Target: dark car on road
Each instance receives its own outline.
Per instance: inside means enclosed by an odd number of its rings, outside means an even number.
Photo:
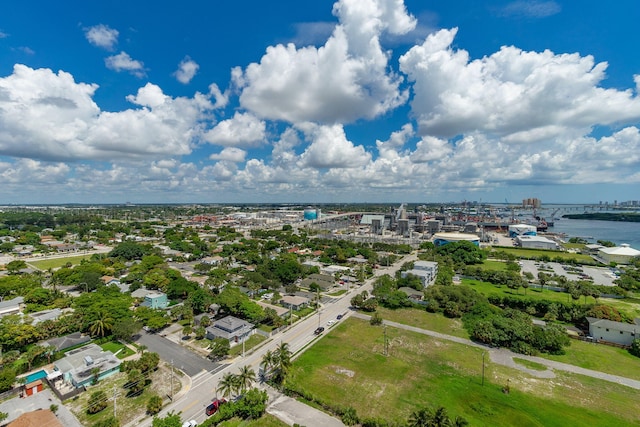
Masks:
[[[227,402],[226,399],[222,398],[223,399],[215,399],[211,404],[207,406],[206,411],[205,411],[207,416],[213,415],[219,409],[220,405],[221,405]]]
[[[337,315],[337,319],[339,320],[342,319],[343,315],[342,314],[338,314],[340,315]]]
[[[315,335],[317,335],[321,334],[324,330],[326,328],[322,327],[318,327],[314,332]]]

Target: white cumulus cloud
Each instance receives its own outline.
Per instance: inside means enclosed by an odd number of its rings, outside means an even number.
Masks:
[[[196,74],[200,66],[193,60],[187,56],[179,63],[178,70],[173,74],[179,82],[184,84],[188,84],[193,78]]]
[[[113,50],[118,41],[119,32],[115,29],[113,29],[108,26],[103,24],[99,24],[85,29],[85,36],[88,41],[93,45],[107,50]]]
[[[105,64],[108,68],[118,72],[125,71],[139,78],[144,77],[146,73],[144,68],[144,64],[140,61],[132,59],[126,52],[123,51],[118,54],[105,58]]]
[[[334,14],[340,19],[330,38],[319,48],[309,46],[298,49],[294,44],[270,46],[259,62],[250,64],[244,71],[237,69],[233,72],[234,83],[241,90],[240,101],[242,106],[260,117],[296,123],[308,121],[327,124],[352,122],[360,118],[372,119],[406,102],[407,93],[400,89],[401,77],[389,71],[388,55],[381,47],[379,39],[383,32],[403,34],[415,28],[415,19],[407,13],[402,0],[341,0],[334,5]]]
[[[0,79],[0,155],[46,160],[79,159],[112,160],[189,154],[202,132],[201,119],[212,106],[207,96],[198,93],[192,98],[173,98],[164,94],[158,86],[149,84],[139,89],[137,94],[126,97],[135,107],[117,112],[103,112],[93,100],[97,85],[76,82],[71,74],[62,71],[55,73],[48,69],[32,69],[23,65],[16,65],[12,74]]]
[[[219,153],[211,154],[209,158],[213,160],[222,160],[231,162],[236,163],[240,163],[244,162],[247,154],[245,150],[240,149],[236,147],[226,147]]]
[[[413,83],[414,96],[412,107],[418,121],[420,134],[447,137],[478,131],[502,136],[518,142],[527,137],[551,138],[572,130],[588,132],[591,126],[633,122],[640,119],[640,100],[629,90],[604,89],[598,85],[605,77],[606,63],[594,64],[594,57],[575,54],[555,54],[548,50],[541,52],[527,52],[514,47],[504,47],[492,55],[476,60],[470,60],[468,52],[451,48],[457,29],[440,31],[427,37],[423,44],[412,48],[400,58],[400,67]]]
[[[352,168],[364,165],[369,162],[371,158],[371,154],[366,152],[362,146],[355,146],[352,142],[347,139],[344,129],[341,125],[323,126],[308,124],[302,127],[306,137],[312,141],[300,157],[301,165],[308,167],[319,168]]]
[[[254,147],[262,145],[265,140],[266,125],[264,121],[260,120],[250,113],[238,113],[237,111],[233,118],[222,121],[204,135],[204,140],[213,144],[225,146],[248,147]]]

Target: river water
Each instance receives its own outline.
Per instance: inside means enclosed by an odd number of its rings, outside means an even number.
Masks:
[[[619,245],[625,243],[636,249],[640,250],[640,222],[624,222],[593,220],[582,220],[561,218],[561,219],[556,218],[554,222],[554,226],[549,228],[548,231],[557,233],[561,232],[565,233],[570,237],[580,237],[584,238],[590,243],[595,243],[599,240],[607,240]]]

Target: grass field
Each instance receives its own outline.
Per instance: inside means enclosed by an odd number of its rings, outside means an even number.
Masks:
[[[627,350],[575,340],[571,340],[571,345],[566,350],[566,354],[557,356],[546,354],[540,354],[541,357],[585,368],[630,378],[640,380],[640,359],[631,355]],[[464,328],[461,320],[448,318],[440,314],[432,313],[417,309],[390,310],[378,306],[377,310],[383,319],[459,337],[468,339],[469,335]],[[520,364],[535,369],[525,363],[533,363],[524,361]]]
[[[506,264],[506,262],[491,260],[486,260],[478,267],[480,267],[485,270],[498,271],[506,271],[507,262]]]
[[[261,343],[267,338],[259,334],[253,334],[246,340],[244,345],[245,353],[254,347],[258,346]],[[238,344],[231,348],[229,352],[229,356],[234,357],[242,354],[243,348],[242,344]]]
[[[582,254],[577,254],[558,251],[539,250],[504,247],[494,248],[494,251],[508,253],[522,259],[538,259],[545,256],[552,258],[560,258],[564,260],[568,260],[573,259],[582,264],[596,265],[597,264],[593,258],[588,255]]]
[[[549,380],[536,379],[523,372],[487,362],[485,384],[483,388],[481,373],[482,359],[481,350],[460,344],[442,341],[416,333],[387,327],[387,336],[389,340],[389,356],[384,356],[384,330],[360,319],[349,319],[333,329],[296,360],[287,381],[295,388],[303,391],[314,399],[334,406],[353,407],[360,417],[377,417],[398,422],[406,420],[412,412],[422,406],[444,406],[452,418],[458,415],[465,417],[471,425],[502,426],[624,426],[637,425],[640,421],[640,415],[630,408],[636,407],[640,392],[620,385],[571,374],[559,373],[556,378]],[[505,394],[502,390],[507,383],[510,387],[510,394]]]
[[[277,418],[271,414],[265,413],[261,418],[254,420],[243,420],[236,418],[222,422],[223,423],[218,424],[219,427],[287,427],[288,425]]]
[[[91,259],[92,253],[87,255],[73,256],[61,258],[54,258],[46,259],[35,261],[28,261],[27,264],[32,266],[40,270],[47,270],[50,268],[55,269],[63,266],[70,262],[73,266],[79,264],[84,259]]]
[[[395,322],[413,326],[446,334],[468,339],[469,336],[460,319],[451,319],[436,313],[430,313],[424,310],[416,309],[406,309],[390,310],[379,306],[376,310],[384,320],[389,320]]]
[[[112,342],[108,342],[100,345],[101,348],[106,351],[110,351],[115,354],[119,359],[123,359],[136,353],[128,347],[118,342]]]

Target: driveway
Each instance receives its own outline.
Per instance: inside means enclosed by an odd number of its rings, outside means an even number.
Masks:
[[[48,388],[34,395],[23,398],[15,397],[9,400],[0,403],[0,412],[8,413],[8,418],[2,423],[8,423],[14,420],[23,414],[40,409],[49,409],[52,404],[58,405],[58,409],[56,415],[59,421],[66,427],[83,427],[77,419],[60,401]]]
[[[173,362],[173,366],[185,372],[188,376],[193,377],[204,371],[215,371],[220,365],[200,356],[160,335],[143,331],[140,331],[140,335],[135,342],[146,346],[149,351],[158,353],[161,359],[169,363]]]

